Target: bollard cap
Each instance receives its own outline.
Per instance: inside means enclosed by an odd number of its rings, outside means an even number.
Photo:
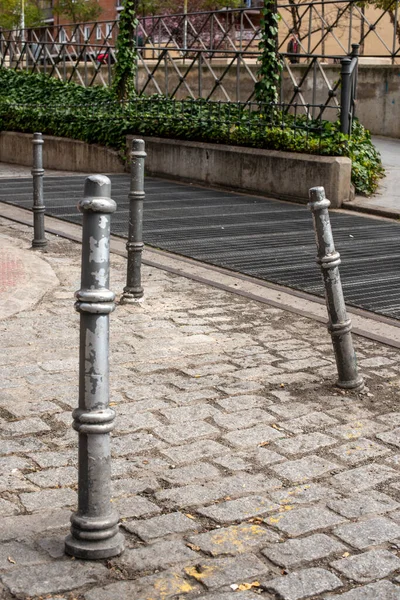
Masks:
[[[330,206],[330,201],[326,198],[325,194],[325,190],[323,186],[317,186],[309,189],[309,196],[310,202],[307,204],[311,211],[317,211]]]
[[[33,141],[32,139],[33,144],[42,144],[44,143],[42,135],[42,133],[37,132],[33,134]]]
[[[78,209],[82,212],[98,212],[107,214],[115,212],[117,207],[116,202],[111,199],[111,182],[109,178],[103,175],[92,175],[86,178],[84,188],[84,197],[78,202]]]
[[[136,138],[134,138],[133,140],[132,138],[131,151],[131,155],[134,157],[141,157],[145,158],[147,155],[145,151],[145,144],[144,140]]]

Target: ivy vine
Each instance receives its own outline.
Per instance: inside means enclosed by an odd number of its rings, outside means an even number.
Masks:
[[[276,6],[276,0],[264,0],[264,5],[261,11],[261,40],[259,44],[260,55],[259,57],[258,80],[255,86],[255,95],[258,102],[267,103],[277,103],[279,96],[279,87],[282,68],[282,63],[279,57],[277,46],[278,34],[278,26],[280,18]]]
[[[116,43],[116,55],[117,59],[114,72],[113,89],[119,100],[125,100],[135,95],[135,81],[137,66],[136,29],[138,25],[138,20],[136,14],[136,10],[137,0],[124,0],[123,10],[121,12],[119,22],[119,32]]]

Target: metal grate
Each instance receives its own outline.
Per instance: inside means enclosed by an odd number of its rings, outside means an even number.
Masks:
[[[323,291],[319,270],[315,264],[316,252],[311,214],[305,206],[251,196],[212,190],[147,177],[144,226],[144,239],[147,244],[218,266],[321,296]],[[332,211],[331,216],[335,244],[342,257],[341,275],[347,304],[400,320],[400,230],[398,224],[353,214],[346,214]],[[79,176],[49,178],[44,179],[44,195],[47,214],[77,223],[82,220],[76,209],[77,200],[82,196],[84,178]],[[112,220],[112,232],[127,237],[129,175],[111,175],[113,191],[112,196],[118,204],[118,209]],[[28,208],[32,206],[32,184],[30,179],[1,179],[0,184],[0,201]]]

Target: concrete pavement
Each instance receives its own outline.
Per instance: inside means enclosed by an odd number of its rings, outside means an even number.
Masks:
[[[260,594],[264,600],[338,599],[355,600],[400,598],[400,515],[400,414],[397,407],[400,384],[399,351],[356,336],[359,363],[368,384],[364,394],[341,393],[333,387],[335,368],[327,329],[315,321],[152,267],[144,267],[145,302],[139,307],[119,306],[111,318],[111,401],[119,417],[112,443],[114,502],[120,512],[128,549],[114,560],[86,563],[65,557],[62,550],[70,513],[76,505],[76,436],[71,427],[71,410],[77,404],[78,316],[73,309],[73,292],[80,287],[80,245],[50,234],[48,251],[34,254],[44,273],[52,272],[51,284],[36,303],[0,321],[2,345],[0,352],[0,515],[0,596],[3,600],[36,598],[95,600],[133,599],[138,600],[253,600]],[[0,251],[11,247],[23,253],[23,263],[32,256],[30,228],[0,218]],[[125,283],[125,258],[112,254],[111,289],[120,293]],[[19,281],[6,277],[7,291]]]

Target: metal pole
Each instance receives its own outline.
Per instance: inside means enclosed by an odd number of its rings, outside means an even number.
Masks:
[[[65,540],[65,552],[77,558],[90,559],[104,559],[120,554],[124,548],[124,537],[119,531],[119,518],[111,502],[111,470],[110,433],[114,426],[115,413],[109,406],[109,315],[115,308],[114,300],[115,296],[109,289],[110,216],[116,209],[116,203],[110,198],[111,188],[110,180],[101,174],[86,178],[83,198],[77,206],[83,214],[81,289],[76,292],[76,309],[80,314],[79,398],[79,407],[73,411],[73,427],[79,434],[78,511],[71,516],[71,533]]]
[[[126,246],[128,255],[127,274],[127,282],[120,300],[121,304],[131,304],[140,302],[143,297],[144,293],[141,283],[141,262],[143,247],[143,202],[145,197],[144,186],[144,166],[146,154],[145,149],[145,142],[140,139],[132,139],[131,162],[131,177],[129,197],[130,205],[129,227],[128,240]]]
[[[343,58],[341,61],[341,106],[340,115],[341,129],[341,133],[348,134],[350,133],[350,107],[351,83],[350,79],[351,75],[351,58]]]
[[[45,209],[43,198],[43,178],[44,174],[43,163],[43,144],[44,142],[41,133],[34,133],[32,142],[33,146],[33,166],[31,172],[33,179],[33,205],[32,209],[33,213],[34,237],[32,243],[32,248],[43,248],[47,246],[47,241],[45,235],[44,215]]]
[[[323,187],[314,187],[309,190],[310,203],[308,205],[312,212],[316,237],[317,251],[317,263],[320,265],[325,288],[325,295],[329,319],[328,327],[332,340],[338,372],[337,386],[346,389],[360,389],[364,386],[363,378],[358,374],[356,358],[351,333],[351,321],[347,316],[338,266],[341,264],[340,254],[335,250],[328,209],[330,202],[325,196],[325,191]]]

